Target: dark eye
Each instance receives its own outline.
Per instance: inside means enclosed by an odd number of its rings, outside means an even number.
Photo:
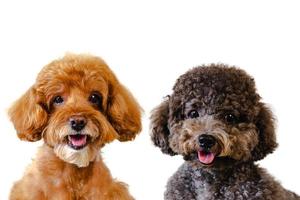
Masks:
[[[89,98],[88,100],[93,104],[100,108],[102,103],[102,99],[101,95],[95,92],[93,92],[89,97]]]
[[[188,118],[195,118],[199,117],[199,113],[195,110],[191,110],[188,114]]]
[[[233,114],[225,114],[224,117],[225,121],[228,123],[232,124],[237,122],[238,120],[238,118]]]
[[[55,96],[53,100],[53,104],[59,105],[63,103],[64,101],[64,99],[60,96]]]

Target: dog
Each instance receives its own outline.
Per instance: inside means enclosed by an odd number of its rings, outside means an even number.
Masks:
[[[186,160],[174,175],[168,181],[164,196],[166,200],[266,200],[300,200],[299,196],[283,188],[266,170],[259,167],[255,162],[262,159],[268,154],[273,152],[277,146],[274,127],[274,118],[271,111],[261,99],[256,90],[254,79],[241,69],[221,64],[212,64],[195,67],[179,77],[174,86],[172,94],[153,110],[150,118],[151,124],[151,137],[155,145],[161,148],[162,152],[171,155],[181,155]]]
[[[34,142],[43,139],[43,145],[39,148],[36,158],[26,171],[22,179],[15,183],[10,194],[10,200],[77,200],[81,199],[92,200],[130,200],[134,199],[129,193],[126,184],[113,179],[108,169],[103,162],[99,151],[106,144],[116,139],[123,141],[133,140],[141,130],[141,108],[133,96],[120,82],[105,62],[97,57],[85,54],[67,54],[62,58],[55,60],[44,67],[38,75],[35,84],[19,99],[15,102],[9,110],[9,116],[17,132],[18,137],[22,140]]]

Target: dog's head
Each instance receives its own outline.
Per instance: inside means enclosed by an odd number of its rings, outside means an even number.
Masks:
[[[70,54],[61,59],[53,61],[42,69],[37,78],[35,84],[9,109],[9,115],[17,131],[19,138],[29,141],[36,141],[43,138],[46,144],[53,147],[54,151],[58,157],[67,162],[75,164],[80,167],[87,166],[96,156],[100,148],[105,144],[115,139],[122,141],[132,140],[141,129],[141,110],[134,98],[126,88],[118,81],[116,77],[106,64],[99,58],[87,55],[76,55]]]
[[[222,65],[213,65],[209,66],[203,66],[194,68],[183,75],[178,79],[173,89],[173,93],[151,113],[151,136],[155,145],[160,147],[163,152],[172,155],[179,154],[183,155],[185,159],[192,160],[198,160],[201,165],[208,167],[217,167],[224,166],[224,163],[235,163],[258,160],[263,158],[274,150],[277,145],[274,132],[274,121],[271,111],[260,101],[260,97],[256,91],[254,80],[242,70],[234,67],[229,67]]]

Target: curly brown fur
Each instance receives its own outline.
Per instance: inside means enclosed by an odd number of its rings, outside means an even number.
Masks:
[[[123,141],[132,140],[141,129],[141,109],[131,94],[118,80],[114,74],[101,58],[88,55],[76,55],[70,54],[61,59],[56,60],[45,66],[39,74],[35,84],[9,109],[9,115],[21,140],[34,141],[43,139],[44,145],[39,149],[37,157],[26,171],[23,178],[13,186],[10,196],[10,200],[38,200],[55,199],[63,200],[86,199],[94,200],[101,199],[118,199],[129,200],[133,199],[129,193],[126,184],[114,180],[103,162],[99,152],[104,145],[116,139]]]
[[[172,155],[181,154],[186,161],[169,180],[165,194],[165,199],[172,200],[181,200],[224,199],[228,200],[245,199],[266,199],[285,200],[300,199],[297,195],[284,189],[277,181],[253,162],[264,158],[267,154],[272,153],[277,146],[274,127],[274,121],[272,113],[262,101],[256,91],[254,79],[241,69],[220,64],[213,65],[196,67],[179,77],[173,89],[173,94],[153,111],[151,117],[151,137],[155,145],[161,148],[163,152]]]

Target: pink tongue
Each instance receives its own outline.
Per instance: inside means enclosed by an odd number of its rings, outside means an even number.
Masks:
[[[69,136],[69,139],[73,146],[82,146],[86,144],[87,136],[85,135],[73,135]]]
[[[215,155],[214,154],[210,152],[198,151],[198,158],[201,163],[207,164],[211,164],[213,161],[215,157]]]

